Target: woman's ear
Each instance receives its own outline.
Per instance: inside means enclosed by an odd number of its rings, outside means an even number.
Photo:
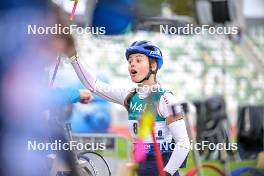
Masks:
[[[151,65],[152,71],[156,72],[158,69],[157,62],[155,60],[151,59],[150,62],[151,60]]]

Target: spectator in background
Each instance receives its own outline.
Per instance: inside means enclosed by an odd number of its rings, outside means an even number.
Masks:
[[[71,89],[56,89],[52,90],[48,88],[48,74],[45,70],[49,65],[54,64],[57,54],[64,50],[65,46],[63,39],[58,35],[30,35],[27,33],[28,25],[47,26],[52,26],[60,20],[59,10],[52,7],[50,1],[42,0],[23,0],[19,1],[9,0],[1,3],[0,8],[1,13],[0,20],[0,36],[1,40],[0,55],[0,93],[1,97],[0,126],[1,133],[0,154],[1,166],[0,175],[25,176],[47,176],[49,173],[49,165],[45,151],[28,151],[27,145],[28,140],[35,140],[38,142],[47,142],[47,136],[51,134],[51,139],[65,139],[62,135],[55,130],[50,128],[45,117],[44,111],[60,105],[76,102],[80,99],[85,101],[91,99],[89,92],[83,91],[79,92]],[[57,153],[72,166],[71,156],[68,152],[62,151]]]

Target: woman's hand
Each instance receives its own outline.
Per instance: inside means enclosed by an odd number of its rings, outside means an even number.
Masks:
[[[136,171],[138,167],[138,164],[132,162],[128,162],[130,163],[127,163],[123,165],[119,166],[117,174],[117,176],[124,176],[122,175],[130,176],[134,176],[136,175]]]
[[[81,89],[79,90],[80,94],[80,103],[85,104],[87,104],[93,100],[93,97],[90,91],[86,89]]]
[[[74,39],[72,35],[73,34],[70,34],[69,30],[65,30],[68,32],[62,33],[64,32],[57,34],[57,38],[62,44],[62,52],[68,56],[70,58],[75,55],[76,55],[76,49]],[[60,24],[61,26],[61,28],[67,28],[69,29],[71,24],[70,19],[69,21],[70,16],[64,12],[63,11],[60,7],[56,6],[54,6],[56,14],[55,12],[55,16],[56,18],[55,20],[56,24]]]
[[[70,34],[62,34],[62,37],[64,41],[65,47],[64,53],[70,58],[76,55],[77,53],[74,40],[73,36]]]

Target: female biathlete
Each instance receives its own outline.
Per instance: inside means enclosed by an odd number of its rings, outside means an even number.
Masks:
[[[155,109],[156,119],[154,127],[154,132],[158,142],[168,144],[174,142],[175,150],[171,150],[170,145],[164,145],[160,148],[165,166],[164,170],[166,175],[179,176],[178,169],[186,160],[190,147],[190,145],[184,120],[179,105],[176,109],[173,114],[170,106],[176,102],[174,95],[169,91],[163,89],[156,79],[157,71],[162,67],[163,61],[163,57],[160,49],[149,41],[136,41],[129,46],[126,51],[126,58],[128,62],[128,70],[132,81],[138,84],[137,88],[133,89],[133,91],[115,87],[97,80],[90,72],[90,71],[84,68],[79,61],[81,59],[77,56],[73,41],[67,52],[76,73],[86,88],[98,95],[110,101],[124,106],[128,111],[129,130],[135,140],[137,136],[137,129],[138,119],[143,112],[146,100],[150,98],[154,101],[151,105]],[[153,150],[153,140],[150,138],[145,141],[148,149],[147,157],[145,161],[139,164],[139,167],[137,171],[138,176],[158,176],[158,170],[155,161],[155,156]]]

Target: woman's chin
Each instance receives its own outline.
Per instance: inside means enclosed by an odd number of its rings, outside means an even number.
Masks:
[[[132,82],[137,83],[137,81],[135,79],[131,78]]]
[[[140,80],[140,79],[135,77],[131,77],[131,79],[134,83],[138,83]]]

